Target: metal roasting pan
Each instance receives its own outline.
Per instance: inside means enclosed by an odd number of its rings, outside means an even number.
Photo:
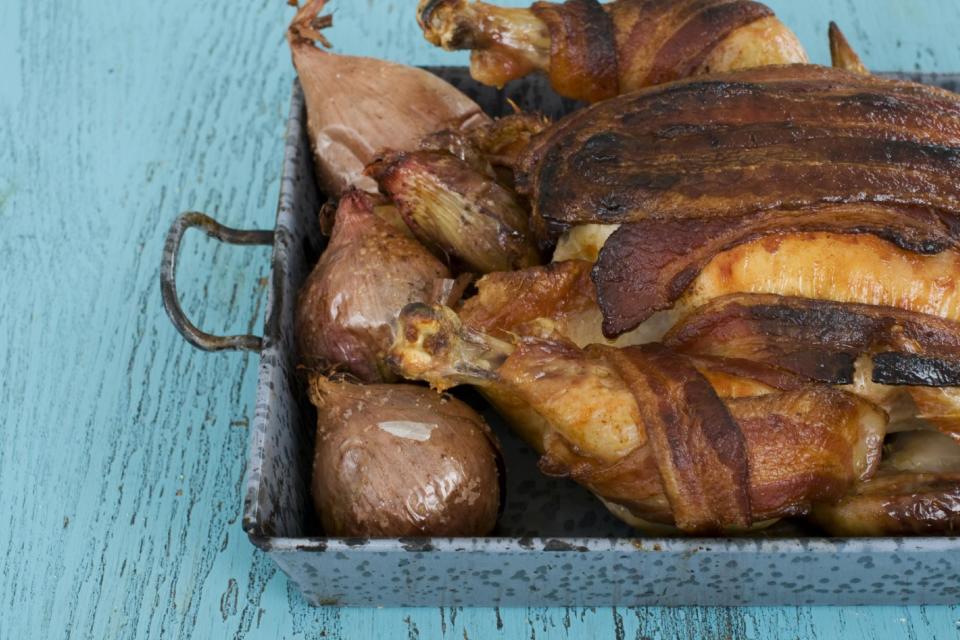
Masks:
[[[243,528],[254,545],[268,553],[314,605],[443,606],[756,605],[957,604],[960,600],[960,537],[937,537],[854,539],[823,538],[789,525],[754,538],[644,538],[611,516],[587,491],[570,482],[540,476],[535,456],[489,408],[484,413],[502,440],[507,466],[507,498],[504,512],[493,538],[346,539],[324,537],[308,496],[315,418],[294,360],[293,319],[297,291],[323,248],[316,215],[325,198],[317,189],[305,125],[306,119],[301,88],[295,81],[286,135],[281,188],[275,230],[238,232],[194,211],[180,216],[169,231],[161,269],[161,288],[168,315],[187,340],[203,350],[241,349],[260,352],[259,379],[243,507]],[[208,235],[233,244],[273,244],[272,269],[263,336],[218,337],[193,327],[178,305],[175,287],[176,258],[182,236],[189,227],[201,227]],[[466,92],[493,115],[509,112],[508,97],[525,109],[538,109],[556,118],[577,105],[553,95],[543,78],[531,78],[499,91],[475,84],[463,67],[430,69]],[[913,75],[907,77],[957,91],[960,75]]]

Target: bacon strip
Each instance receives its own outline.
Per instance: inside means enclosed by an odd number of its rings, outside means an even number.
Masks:
[[[772,234],[821,231],[845,234],[872,234],[907,250],[921,254],[933,254],[959,245],[960,231],[955,222],[928,208],[864,204],[822,204],[799,210],[773,210],[742,217],[647,219],[623,225],[613,233],[604,245],[592,275],[597,288],[598,301],[604,314],[604,335],[614,337],[635,327],[659,310],[670,308],[713,257],[738,245]]]
[[[651,30],[668,37],[656,42],[659,46],[651,61],[636,56],[635,50],[628,48],[632,55],[627,59],[622,59],[621,63],[628,68],[635,65],[648,70],[646,78],[634,87],[659,84],[691,76],[704,62],[710,53],[735,30],[760,19],[773,16],[772,10],[762,4],[746,0],[685,0],[666,2],[662,1],[647,2],[620,3],[611,7],[611,13],[616,14],[618,9],[633,9],[638,12],[647,11],[630,32],[630,41],[635,42],[651,35]],[[676,25],[675,30],[667,35],[664,30],[656,21],[663,17],[673,17]]]
[[[928,356],[898,352],[886,352],[873,355],[872,380],[879,384],[939,387],[951,387],[960,385],[960,357]]]
[[[770,364],[738,358],[685,354],[690,361],[711,383],[717,393],[722,397],[743,397],[738,394],[729,395],[722,393],[719,387],[722,380],[732,390],[747,388],[748,383],[757,383],[771,390],[788,391],[795,391],[812,387],[816,383],[814,379]],[[750,395],[764,395],[761,393],[751,393]],[[754,389],[759,388],[756,384],[752,384]]]
[[[896,308],[763,294],[736,294],[716,299],[701,307],[670,330],[663,343],[681,352],[729,358],[740,358],[766,363],[818,380],[835,384],[853,383],[855,361],[862,355],[874,353],[873,381],[880,384],[942,386],[960,386],[960,323]]]
[[[737,361],[696,362],[655,344],[619,349],[594,345],[587,350],[604,355],[633,392],[677,527],[685,531],[699,533],[744,527],[764,519],[807,513],[813,503],[837,499],[850,490],[854,483],[872,475],[878,463],[887,420],[883,411],[853,395],[826,386],[802,384],[788,375],[767,379],[794,388],[790,391],[721,400],[698,368],[716,371],[731,365],[742,374],[750,371]]]
[[[730,528],[746,528],[752,522],[749,494],[749,469],[744,438],[739,427],[705,378],[683,358],[659,347],[631,347],[619,350],[597,345],[591,348],[600,351],[614,367],[634,393],[660,472],[666,494],[672,507],[677,527],[690,532],[717,531]]]
[[[960,212],[960,196],[955,175],[960,164],[960,98],[943,90],[811,65],[796,65],[703,76],[619,96],[575,113],[534,140],[523,159],[519,185],[530,193],[535,214],[559,224],[632,222],[650,217],[732,217],[769,209],[802,208],[821,203],[876,202],[928,206],[953,216]]]

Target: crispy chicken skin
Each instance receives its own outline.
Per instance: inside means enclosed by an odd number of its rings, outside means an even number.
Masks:
[[[569,0],[563,3],[535,2],[528,8],[505,8],[479,1],[457,0],[421,0],[417,18],[427,40],[446,49],[471,49],[471,72],[475,80],[498,87],[534,71],[546,71],[556,92],[566,97],[594,102],[654,84],[700,74],[773,64],[804,63],[808,59],[796,36],[779,21],[765,5],[747,0],[617,0],[603,5],[595,0]]]
[[[871,358],[873,382],[892,385],[957,386],[960,379],[945,375],[960,357],[960,323],[889,307],[764,294],[733,294],[717,298],[697,309],[674,326],[663,339],[666,345],[683,353],[743,358],[783,367],[821,381],[834,384],[853,383],[855,363],[862,357]],[[922,373],[929,377],[918,379]]]
[[[660,340],[673,318],[668,314],[653,318],[633,330],[613,339],[605,338],[601,330],[602,316],[597,302],[595,288],[590,278],[592,263],[582,260],[567,260],[515,271],[489,274],[476,282],[477,294],[465,301],[460,313],[464,324],[473,328],[498,335],[505,332],[533,336],[559,336],[582,347],[595,343],[624,346]]]
[[[950,324],[960,322],[960,295],[956,290],[960,275],[960,251],[949,249],[929,256],[909,251],[871,234],[841,234],[825,232],[779,233],[738,245],[713,256],[685,286],[662,303],[651,303],[651,287],[637,290],[633,281],[651,282],[634,263],[620,262],[618,276],[598,282],[601,309],[605,302],[624,317],[611,315],[617,322],[610,334],[621,334],[617,344],[636,344],[660,339],[669,328],[702,306],[718,298],[734,294],[769,294],[864,305],[877,305],[935,317]],[[484,277],[477,283],[478,294],[463,305],[464,322],[485,330],[520,331],[523,326],[548,326],[580,345],[605,341],[598,328],[597,293],[586,278],[591,266],[588,261],[572,260]],[[672,259],[688,260],[685,246],[679,237],[674,247],[660,246],[668,265]],[[660,255],[646,256],[636,247],[642,261],[659,261]]]
[[[772,518],[805,513],[813,501],[823,501],[846,494],[858,479],[869,477],[878,462],[887,414],[853,395],[824,386],[800,385],[790,392],[771,387],[767,394],[723,398],[704,372],[715,369],[731,378],[738,369],[678,355],[658,346],[618,348],[601,345],[582,349],[560,339],[522,338],[503,340],[463,325],[455,312],[443,306],[409,305],[400,315],[397,337],[390,354],[391,363],[404,377],[425,380],[440,389],[463,383],[475,385],[513,421],[514,426],[542,456],[541,468],[548,473],[573,477],[605,500],[626,510],[630,519],[676,526],[686,532],[740,531]]]
[[[886,447],[886,458],[875,476],[857,485],[849,494],[838,501],[816,504],[812,512],[813,520],[833,536],[887,536],[944,534],[955,535],[960,531],[960,446],[938,433],[914,431],[895,434]]]
[[[601,250],[593,276],[607,323],[605,328],[612,336],[660,310],[671,308],[705,271],[710,271],[712,262],[729,261],[724,251],[743,258],[749,253],[743,246],[763,246],[769,254],[777,252],[780,240],[818,232],[825,233],[821,246],[858,244],[878,252],[888,245],[874,241],[881,238],[891,244],[890,253],[909,259],[909,253],[927,256],[958,248],[957,232],[952,223],[931,210],[923,208],[860,203],[847,205],[824,205],[801,211],[781,210],[765,211],[734,218],[651,218],[623,225],[611,234]],[[807,261],[793,266],[794,271],[815,267],[817,256],[811,255]],[[848,265],[857,272],[868,272],[877,266],[869,264]],[[861,239],[861,234],[875,237]]]
[[[648,257],[639,253],[629,262],[623,261],[615,270],[593,271],[599,303],[604,316],[603,334],[613,337],[636,327],[662,309],[672,318],[670,324],[715,298],[734,293],[763,293],[892,307],[960,322],[960,293],[956,290],[960,277],[960,252],[952,249],[933,255],[920,255],[869,234],[845,235],[823,232],[774,235],[742,244],[713,257],[702,270],[666,299],[657,299],[650,288],[639,289],[633,277]]]
[[[960,321],[960,292],[956,289],[960,274],[960,252],[950,250],[934,255],[917,255],[871,235],[839,235],[819,232],[787,235],[760,240],[741,245],[714,258],[698,276],[679,301],[688,311],[722,295],[736,292],[767,293],[828,300],[886,306],[927,314],[954,321]]]

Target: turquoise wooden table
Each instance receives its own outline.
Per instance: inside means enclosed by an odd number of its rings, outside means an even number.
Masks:
[[[124,2],[2,0],[0,9],[0,475],[0,638],[458,638],[769,638],[780,637],[947,638],[960,636],[960,607],[685,609],[311,609],[272,564],[248,543],[238,521],[249,425],[252,419],[257,358],[248,354],[203,354],[186,345],[161,311],[157,269],[165,230],[178,211],[199,208],[236,227],[272,227],[278,189],[283,130],[292,74],[282,32],[293,11],[283,0]],[[826,61],[826,22],[837,19],[873,69],[960,70],[960,5],[954,0],[768,0],[784,20],[795,28],[817,61]],[[260,329],[268,250],[220,246],[197,235],[187,238],[180,269],[181,298],[201,327],[241,334]],[[331,38],[340,50],[417,63],[463,63],[465,58],[437,53],[422,41],[413,22],[414,0],[338,0]]]

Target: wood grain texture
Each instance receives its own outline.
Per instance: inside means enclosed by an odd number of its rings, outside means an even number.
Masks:
[[[310,609],[277,569],[247,542],[238,522],[244,461],[254,400],[256,358],[238,354],[203,354],[184,344],[161,310],[157,271],[164,232],[178,211],[199,208],[236,227],[270,227],[277,197],[284,121],[292,73],[281,33],[292,11],[283,0],[253,0],[242,3],[132,0],[116,3],[55,0],[0,3],[0,442],[0,638],[435,638],[596,638],[960,637],[960,607],[701,609],[424,609],[418,610]],[[899,0],[770,1],[821,61],[826,60],[826,21],[837,19],[868,65],[876,69],[960,70],[960,6],[953,0],[906,2]],[[259,329],[268,250],[220,246],[197,235],[187,237],[181,262],[180,295],[200,327],[231,333]],[[433,50],[421,41],[412,21],[414,0],[341,0],[334,3],[337,26],[330,36],[342,50],[420,63],[463,62],[464,58]]]

